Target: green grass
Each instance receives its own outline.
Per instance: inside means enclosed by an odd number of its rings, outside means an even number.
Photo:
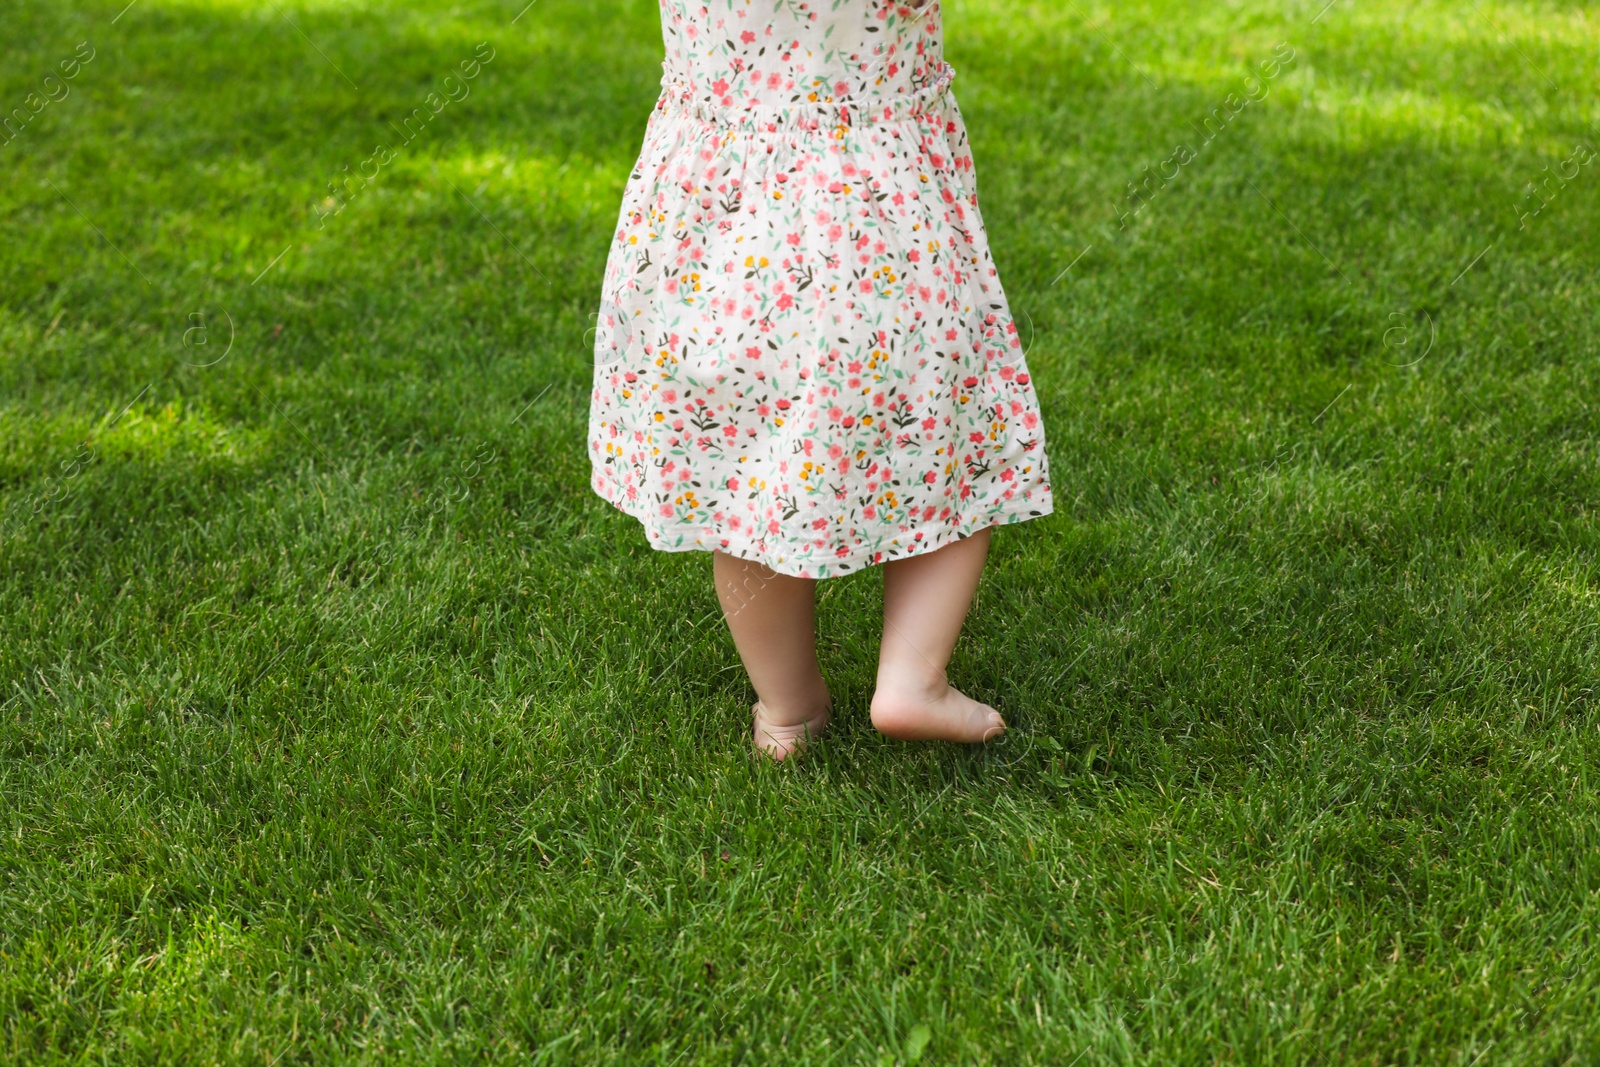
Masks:
[[[948,38],[1001,274],[1023,322],[1046,416],[1057,514],[1003,531],[952,674],[1021,727],[986,751],[889,743],[869,728],[878,576],[822,584],[823,661],[843,713],[825,746],[780,768],[748,755],[749,689],[716,608],[708,556],[652,554],[636,525],[589,492],[584,441],[592,322],[609,234],[659,80],[660,29],[650,0],[552,0],[471,2],[139,0],[0,2],[0,104],[9,113],[85,38],[97,55],[0,153],[0,1060],[19,1063],[397,1063],[1586,1064],[1600,1062],[1600,443],[1600,160],[1518,228],[1524,184],[1600,137],[1600,6],[1572,2],[1263,3],[948,0]],[[471,88],[320,230],[313,206],[484,40],[497,51]],[[1166,157],[1283,40],[1296,57],[1123,231],[1114,225],[1126,184]]]

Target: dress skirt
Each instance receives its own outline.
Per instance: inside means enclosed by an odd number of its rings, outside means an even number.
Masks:
[[[822,16],[788,0],[719,0],[708,5],[661,0],[667,54],[662,90],[625,192],[607,266],[598,324],[588,437],[594,491],[640,522],[654,549],[722,551],[797,577],[824,578],[936,549],[988,527],[1043,516],[1052,510],[1042,422],[1032,376],[991,255],[977,200],[972,157],[940,44],[938,3],[916,8],[865,0]]]

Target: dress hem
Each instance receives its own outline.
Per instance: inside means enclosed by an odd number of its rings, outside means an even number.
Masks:
[[[1010,501],[1003,506],[976,513],[966,522],[913,528],[886,546],[869,547],[810,566],[798,565],[769,550],[760,549],[752,539],[689,525],[669,528],[653,523],[648,517],[610,496],[594,485],[597,496],[640,524],[652,549],[667,552],[718,552],[762,564],[777,573],[793,577],[817,579],[841,576],[893,561],[928,554],[993,526],[1012,525],[1053,514],[1053,500],[1046,489],[1045,500]]]

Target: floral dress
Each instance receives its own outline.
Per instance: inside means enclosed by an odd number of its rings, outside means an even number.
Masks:
[[[588,434],[594,491],[639,521],[656,549],[722,551],[794,576],[824,578],[936,549],[985,528],[1045,515],[1053,509],[1038,401],[978,211],[972,157],[943,56],[940,5],[868,0],[660,0],[665,46],[663,88],[626,190],[604,280]]]

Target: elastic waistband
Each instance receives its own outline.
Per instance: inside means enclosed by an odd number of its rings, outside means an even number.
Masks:
[[[943,102],[955,76],[955,70],[946,62],[932,83],[917,91],[877,98],[782,106],[728,107],[712,104],[696,98],[693,89],[664,76],[656,111],[671,111],[720,128],[750,132],[825,131],[904,119]]]

